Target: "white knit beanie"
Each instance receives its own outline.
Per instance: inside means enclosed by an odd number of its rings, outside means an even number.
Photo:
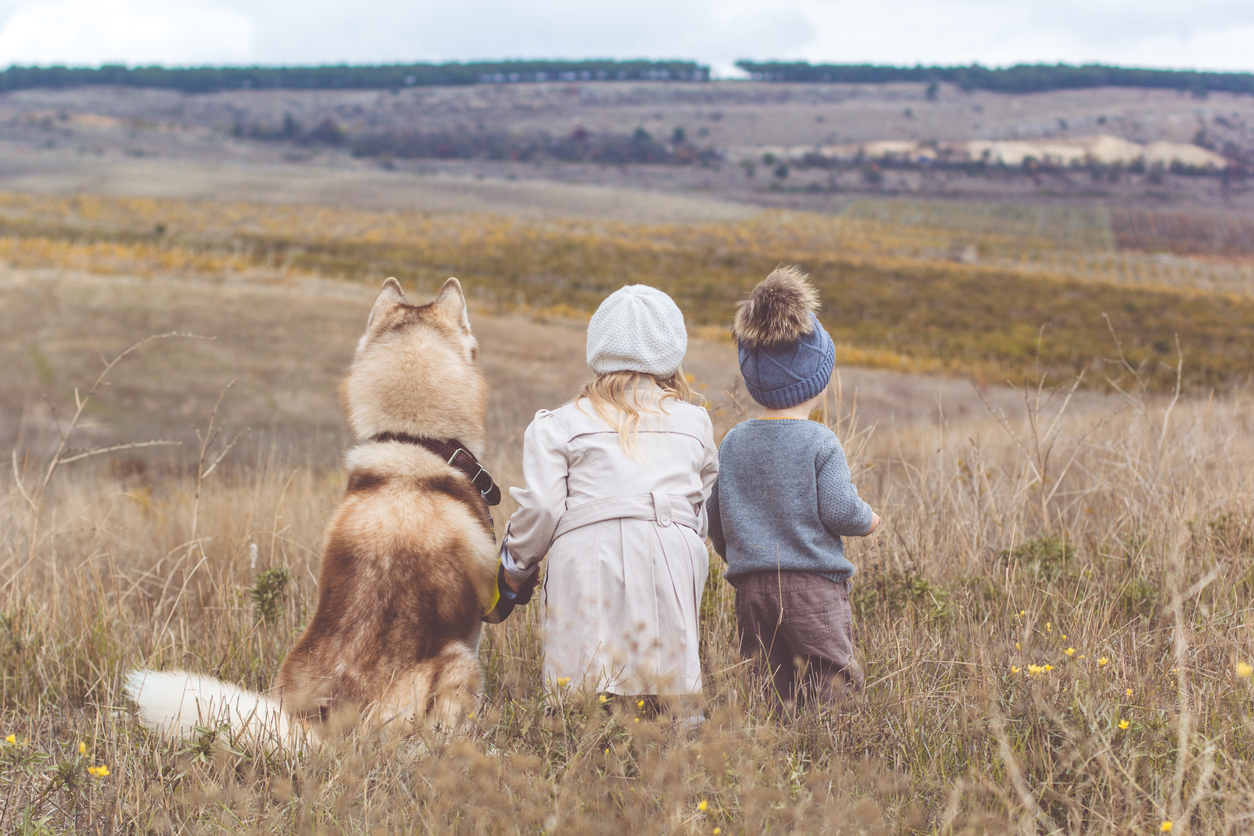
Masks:
[[[590,320],[587,333],[587,365],[598,375],[619,371],[643,372],[661,377],[669,376],[677,371],[686,352],[687,336],[682,313],[667,294],[646,285],[630,285],[619,289],[604,300]]]

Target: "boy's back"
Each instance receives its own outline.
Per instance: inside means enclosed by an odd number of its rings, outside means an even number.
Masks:
[[[719,450],[720,474],[709,502],[710,536],[717,552],[728,560],[727,579],[734,585],[749,573],[778,570],[811,572],[840,584],[857,571],[844,554],[841,536],[862,536],[872,528],[872,509],[858,497],[840,442],[829,429],[807,419],[753,419],[735,426],[724,439]]]

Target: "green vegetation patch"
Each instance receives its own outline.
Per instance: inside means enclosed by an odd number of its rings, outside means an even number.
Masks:
[[[592,60],[584,61],[508,61],[430,64],[344,65],[281,67],[201,67],[169,68],[158,66],[134,67],[107,65],[98,68],[54,66],[12,66],[0,73],[0,91],[104,85],[174,89],[195,93],[231,89],[389,89],[418,86],[557,81],[655,80],[703,81],[709,78],[709,68],[691,61],[632,61]]]
[[[810,64],[806,62],[737,62],[737,66],[757,80],[785,82],[862,83],[924,82],[952,82],[967,90],[976,89],[1023,93],[1060,89],[1084,89],[1109,86],[1189,91],[1196,96],[1203,97],[1210,91],[1241,93],[1254,92],[1254,73],[1128,68],[1096,64],[1078,65],[1056,64],[1018,65],[1002,68],[990,68],[979,65],[942,67],[917,65],[913,67],[860,64]]]

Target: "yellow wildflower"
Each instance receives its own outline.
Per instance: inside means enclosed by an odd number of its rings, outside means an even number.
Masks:
[[[1053,670],[1053,666],[1048,664],[1044,666],[1046,672]]]
[[[88,772],[92,775],[99,778],[107,777],[110,773],[108,767],[104,765],[96,767],[88,767]]]
[[[1131,688],[1127,688],[1129,689],[1126,689],[1126,696],[1130,699],[1133,695],[1133,691]]]
[[[698,810],[704,812],[708,806],[707,801],[703,799],[699,802],[698,806]]]
[[[570,683],[570,677],[561,677],[556,680],[558,687],[564,687]]]
[[[608,698],[605,694],[601,694],[598,698],[600,703],[604,704],[608,702]]]
[[[1035,665],[1029,665],[1028,668],[1029,675],[1034,676],[1039,676],[1043,674],[1047,670],[1043,667]]]
[[[1073,656],[1076,651],[1074,647],[1069,647],[1063,652],[1068,656]]]
[[[1019,642],[1016,642],[1015,645],[1016,650],[1020,650],[1021,648],[1021,646]]]
[[[1130,723],[1128,720],[1124,719],[1119,721],[1118,725],[1120,729],[1125,730],[1129,727]]]
[[[1064,634],[1061,635],[1062,640],[1066,640],[1067,638],[1068,637]]]
[[[1012,674],[1016,674],[1020,672],[1020,668],[1016,666],[1011,666],[1010,670],[1011,670]]]
[[[1098,659],[1098,663],[1099,667],[1103,667],[1108,664],[1109,660],[1108,658],[1103,656]]]
[[[1051,622],[1047,622],[1046,627],[1046,631],[1051,633],[1052,629],[1052,624]]]
[[[1021,610],[1019,614],[1019,617],[1024,617],[1026,614],[1026,610]]]
[[[1238,677],[1248,679],[1254,672],[1254,667],[1243,661],[1237,663],[1236,668],[1236,674]]]
[[[643,708],[645,704],[644,700],[642,699],[638,701],[637,706],[639,708]]]
[[[87,748],[85,742],[80,742],[78,747],[78,751],[80,755],[85,755],[87,752]]]
[[[712,834],[714,834],[714,836],[719,836],[717,835],[721,833],[721,828],[717,827],[716,827],[712,830]]]
[[[639,723],[641,718],[637,717],[632,719],[635,723]]]
[[[9,734],[5,739],[6,743],[11,744],[16,744],[17,740],[15,734]]]
[[[1170,832],[1173,828],[1173,823],[1169,820],[1164,820],[1161,824],[1159,830],[1162,832]]]

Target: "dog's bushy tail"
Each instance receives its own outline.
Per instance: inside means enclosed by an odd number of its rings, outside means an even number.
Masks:
[[[207,730],[215,731],[226,727],[234,741],[258,746],[269,752],[299,752],[311,741],[303,728],[289,717],[278,700],[214,679],[181,671],[159,672],[136,669],[127,675],[124,691],[139,707],[139,718],[144,725],[163,737],[176,740],[194,740]]]

